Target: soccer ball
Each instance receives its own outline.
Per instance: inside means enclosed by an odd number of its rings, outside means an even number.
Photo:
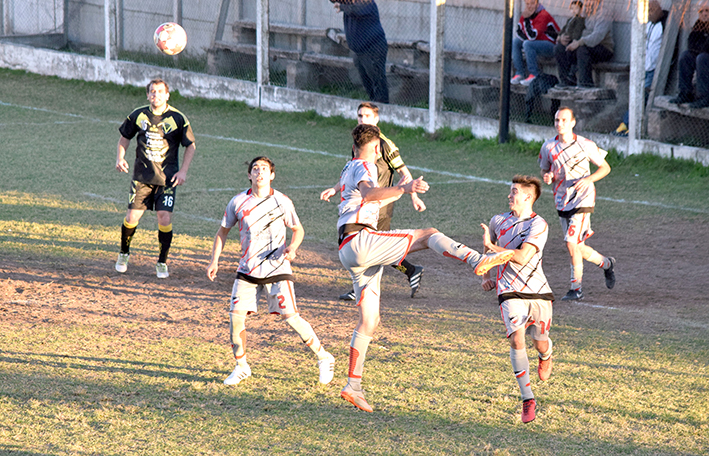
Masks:
[[[154,36],[154,43],[160,51],[168,55],[175,55],[180,53],[185,48],[187,41],[186,31],[178,24],[171,22],[161,24],[155,31]]]

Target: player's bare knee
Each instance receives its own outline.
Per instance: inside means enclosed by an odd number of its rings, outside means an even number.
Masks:
[[[420,229],[414,230],[414,237],[410,251],[415,251],[424,249],[428,248],[428,239],[435,234],[439,233],[438,229],[432,228],[425,229]]]

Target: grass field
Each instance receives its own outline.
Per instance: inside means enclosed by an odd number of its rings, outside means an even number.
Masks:
[[[357,318],[354,306],[336,299],[350,284],[337,258],[335,204],[318,201],[318,192],[334,183],[349,152],[352,120],[260,111],[237,103],[186,99],[174,91],[170,102],[189,117],[197,137],[197,154],[185,184],[177,193],[170,280],[157,282],[154,272],[157,244],[155,215],[145,214],[134,240],[129,272],[121,276],[113,270],[129,180],[114,169],[118,127],[129,111],[146,103],[143,89],[55,79],[0,69],[0,167],[4,174],[0,184],[0,454],[19,455],[425,454],[556,455],[701,455],[709,452],[709,316],[707,309],[709,210],[709,171],[693,163],[640,156],[623,159],[611,151],[612,173],[597,185],[599,198],[590,245],[618,259],[618,283],[612,291],[603,286],[603,274],[586,265],[584,301],[554,304],[554,373],[548,382],[531,381],[539,406],[535,422],[521,424],[519,393],[509,363],[509,347],[494,295],[483,293],[468,267],[426,252],[412,254],[412,262],[426,266],[422,292],[412,300],[400,273],[387,269],[383,281],[382,322],[367,356],[364,383],[374,414],[358,411],[338,397],[346,378],[348,344]],[[229,198],[248,186],[244,163],[257,155],[269,155],[277,164],[274,186],[292,198],[307,234],[295,266],[300,309],[337,360],[335,381],[318,386],[315,359],[284,324],[262,312],[248,320],[248,354],[254,377],[233,388],[221,384],[233,367],[228,340],[228,298],[239,252],[233,231],[214,284],[204,274],[213,237]],[[508,180],[516,173],[539,174],[536,158],[540,145],[515,142],[505,145],[476,139],[466,132],[443,131],[435,134],[383,124],[383,131],[398,144],[414,175],[424,175],[432,188],[423,198],[429,208],[419,215],[404,197],[397,205],[394,227],[435,227],[472,247],[481,248],[479,223],[507,209]],[[567,291],[569,268],[550,194],[545,193],[535,207],[551,226],[543,267],[558,298]],[[530,344],[531,368],[537,368]]]

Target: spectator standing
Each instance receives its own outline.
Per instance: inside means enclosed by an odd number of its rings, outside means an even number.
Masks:
[[[692,29],[689,36],[687,49],[681,55],[679,61],[679,94],[668,101],[677,104],[690,103],[689,107],[702,108],[709,106],[709,2],[702,2],[699,7],[699,16]],[[696,70],[696,101],[692,80]]]
[[[664,28],[663,22],[666,17],[666,13],[662,10],[661,6],[657,0],[651,0],[648,6],[648,22],[646,26],[645,76],[644,83],[645,93],[645,103],[647,102],[659,56]],[[621,123],[613,134],[616,136],[626,137],[628,135],[629,111],[626,112]]]
[[[610,12],[603,7],[602,1],[592,0],[585,5],[586,10],[585,26],[581,38],[573,40],[567,35],[561,36],[554,49],[554,55],[557,62],[560,82],[559,87],[566,87],[576,85],[587,88],[594,87],[592,72],[594,64],[611,60],[614,54],[614,44],[612,32],[612,22]],[[572,70],[575,64],[577,68],[578,79]]]
[[[338,2],[334,2],[335,10],[343,13],[343,25],[348,46],[355,54],[354,62],[370,100],[374,102],[389,103],[389,97],[386,74],[386,61],[388,50],[388,46],[385,33],[381,24],[378,8],[374,0],[342,0]]]
[[[511,81],[512,84],[529,85],[540,73],[537,57],[552,57],[559,27],[555,20],[537,0],[524,0],[524,7],[516,31],[516,35],[513,39],[512,55],[515,69],[515,74]],[[529,74],[525,79],[525,67]]]

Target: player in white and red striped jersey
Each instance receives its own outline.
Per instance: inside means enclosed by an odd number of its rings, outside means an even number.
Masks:
[[[604,270],[606,286],[610,289],[615,286],[614,258],[604,256],[585,244],[586,240],[594,234],[590,222],[590,215],[594,210],[596,193],[594,183],[608,175],[611,169],[605,158],[607,152],[598,148],[593,141],[574,134],[573,129],[576,123],[573,111],[567,107],[562,107],[555,113],[555,124],[558,134],[555,138],[548,140],[542,145],[538,159],[544,182],[553,186],[555,206],[560,217],[565,242],[571,258],[571,281],[570,290],[561,300],[575,300],[582,299],[583,260],[591,262]],[[590,162],[597,166],[597,170],[591,174]]]
[[[330,383],[334,374],[334,357],[325,350],[309,323],[299,316],[293,289],[293,275],[290,262],[295,259],[296,252],[304,237],[304,231],[290,199],[270,186],[275,176],[275,165],[268,157],[257,157],[250,162],[248,175],[251,182],[251,188],[233,197],[228,204],[219,229],[215,237],[210,264],[207,269],[208,278],[214,281],[218,270],[218,261],[230,229],[238,225],[240,234],[242,255],[232,290],[230,310],[230,337],[234,356],[237,364],[233,372],[223,383],[230,385],[237,384],[251,375],[251,370],[246,360],[245,344],[246,340],[245,320],[247,315],[256,312],[259,297],[265,292],[269,312],[280,315],[299,335],[303,341],[318,356],[319,380],[322,384]],[[293,232],[290,244],[286,245],[287,228]]]
[[[529,362],[526,351],[525,333],[529,332],[539,353],[538,373],[540,380],[547,380],[551,374],[552,364],[552,342],[548,335],[552,318],[552,303],[554,296],[542,269],[542,253],[548,237],[548,226],[545,220],[533,211],[533,205],[541,193],[541,183],[538,178],[526,176],[514,176],[508,197],[510,211],[493,217],[489,227],[482,225],[484,232],[483,239],[486,251],[513,250],[514,254],[509,262],[497,268],[497,276],[495,282],[491,278],[489,272],[483,275],[482,287],[486,292],[497,288],[498,299],[510,346],[510,358],[514,374],[519,386],[523,402],[522,421],[526,423],[535,419],[536,402],[531,387],[529,372]]]
[[[355,152],[354,159],[345,165],[338,184],[342,197],[339,207],[338,231],[339,239],[339,259],[351,275],[357,303],[359,308],[359,320],[350,343],[348,382],[341,392],[340,396],[362,410],[372,412],[372,408],[365,399],[361,383],[366,352],[380,319],[380,282],[384,265],[401,264],[408,253],[430,248],[442,255],[466,262],[475,268],[475,273],[480,275],[497,265],[505,263],[512,255],[511,251],[483,255],[447,237],[434,228],[409,230],[377,231],[379,208],[399,198],[405,193],[425,193],[429,187],[422,177],[412,180],[407,176],[403,177],[396,186],[378,188],[375,162],[380,144],[378,126],[360,124],[352,131]],[[325,191],[321,195],[321,199],[329,201],[333,193]]]

